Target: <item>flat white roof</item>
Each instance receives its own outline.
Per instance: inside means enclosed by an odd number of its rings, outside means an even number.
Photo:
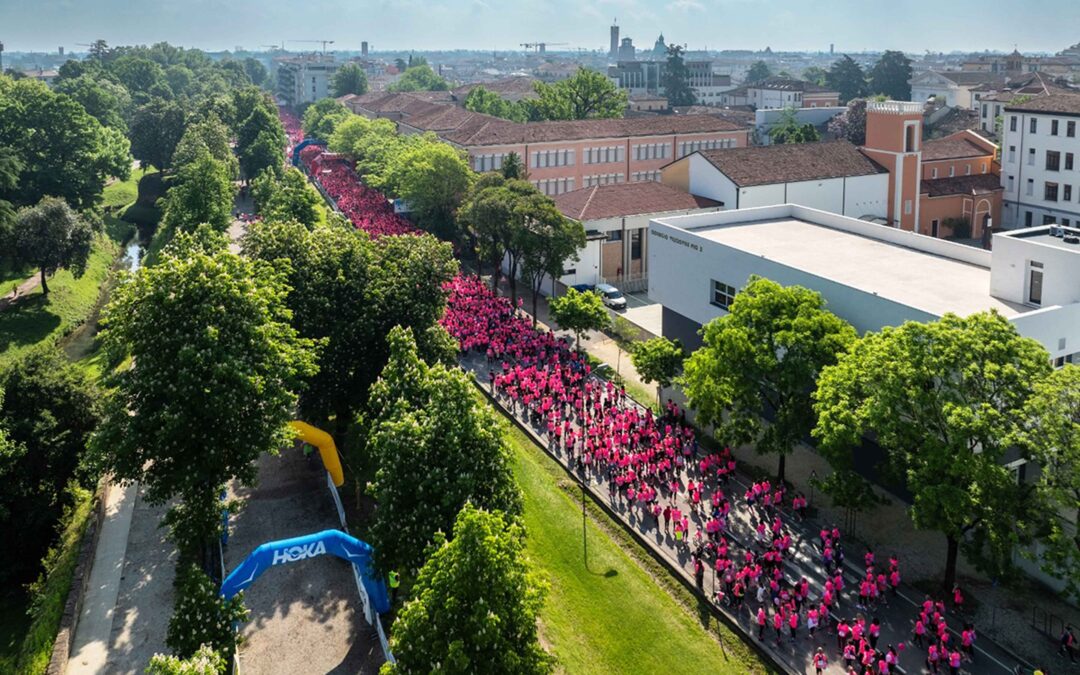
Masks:
[[[962,316],[994,308],[1008,318],[1031,310],[1023,306],[1006,302],[990,295],[990,270],[986,267],[792,217],[769,219],[687,227],[686,232],[814,275],[937,315],[952,312]],[[680,219],[658,221],[671,226],[681,226]]]

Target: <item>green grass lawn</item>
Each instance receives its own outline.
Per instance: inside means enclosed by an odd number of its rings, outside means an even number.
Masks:
[[[138,183],[147,172],[141,169],[133,169],[128,180],[124,181],[117,181],[106,186],[102,194],[102,206],[107,209],[115,209],[127,206],[135,202],[138,196]]]
[[[104,236],[97,236],[84,275],[76,279],[69,270],[60,270],[48,280],[50,292],[48,296],[42,295],[40,286],[15,305],[0,313],[0,366],[41,342],[58,340],[86,320],[98,300],[101,286],[106,281],[120,248]]]
[[[17,658],[21,644],[27,630],[28,617],[26,613],[29,605],[29,599],[25,593],[20,590],[14,589],[9,593],[0,596],[0,672],[14,672]]]
[[[528,553],[552,585],[541,615],[542,635],[546,647],[558,658],[560,670],[570,673],[768,673],[768,669],[745,643],[706,614],[703,620],[693,608],[694,598],[682,586],[669,591],[652,575],[667,575],[661,567],[649,571],[640,561],[649,555],[629,538],[609,535],[618,526],[590,504],[593,513],[588,522],[588,565],[583,564],[581,505],[572,481],[561,468],[516,427],[510,428],[507,438],[514,450],[514,473],[524,493]]]

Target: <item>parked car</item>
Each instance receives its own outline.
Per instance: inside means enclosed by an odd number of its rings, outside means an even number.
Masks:
[[[595,287],[596,292],[600,294],[604,304],[613,309],[620,310],[627,308],[627,300],[620,290],[608,284],[600,284]]]
[[[579,292],[594,292],[595,290],[594,286],[590,284],[581,284],[575,284],[570,287]]]

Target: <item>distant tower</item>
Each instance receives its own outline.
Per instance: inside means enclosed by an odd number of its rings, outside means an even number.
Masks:
[[[615,58],[618,54],[620,42],[619,36],[620,32],[617,23],[617,18],[610,27],[610,43],[609,56]]]
[[[367,41],[362,41],[361,46],[361,51],[362,57],[366,58],[368,55],[368,49],[369,49]]]
[[[830,56],[834,55],[834,44],[832,43],[830,43]]]
[[[63,57],[64,55],[64,51],[65,51],[63,46],[60,46],[58,49],[58,53],[60,57]]]

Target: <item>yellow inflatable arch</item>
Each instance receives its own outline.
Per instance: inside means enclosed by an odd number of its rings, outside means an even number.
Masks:
[[[335,486],[341,487],[344,482],[342,465],[333,438],[326,432],[301,421],[291,421],[290,425],[297,433],[297,437],[303,442],[313,445],[319,450],[322,461],[326,470],[330,475]]]

